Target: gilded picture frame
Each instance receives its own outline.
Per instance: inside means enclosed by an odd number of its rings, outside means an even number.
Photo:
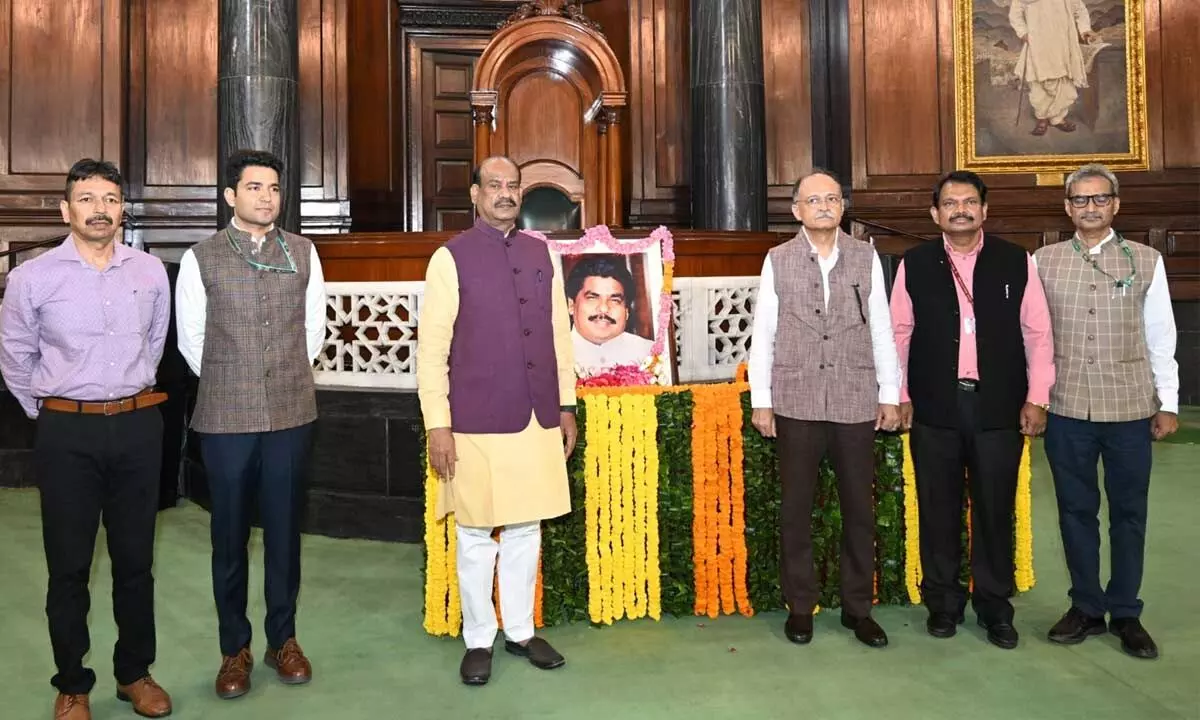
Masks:
[[[958,168],[984,173],[1066,173],[1087,162],[1101,162],[1116,171],[1148,170],[1144,8],[1142,0],[954,0],[954,30],[955,132]]]

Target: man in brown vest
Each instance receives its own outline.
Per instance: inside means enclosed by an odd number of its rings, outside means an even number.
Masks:
[[[546,670],[561,667],[566,661],[545,639],[535,636],[534,601],[541,540],[540,522],[570,512],[566,462],[576,442],[574,365],[564,285],[545,243],[515,228],[521,202],[521,169],[508,157],[492,157],[476,168],[470,193],[478,217],[473,227],[451,239],[430,258],[421,312],[417,364],[418,391],[428,438],[430,463],[439,477],[438,517],[454,512],[457,526],[457,566],[466,650],[460,666],[461,682],[476,686],[489,682],[498,625],[493,600],[494,579],[498,579],[506,651]],[[492,534],[501,527],[498,543]]]
[[[756,303],[749,365],[754,425],[765,437],[777,437],[782,490],[781,523],[782,583],[789,611],[784,633],[793,643],[810,643],[818,591],[812,548],[811,520],[820,461],[828,455],[836,472],[843,519],[841,566],[842,624],[870,647],[886,647],[887,635],[870,616],[873,599],[874,555],[874,440],[876,430],[895,430],[899,423],[899,370],[882,270],[875,249],[839,230],[844,206],[840,183],[827,171],[816,170],[798,180],[793,191],[793,214],[805,227],[790,241],[771,250],[764,264]]]
[[[1157,658],[1157,646],[1139,621],[1143,603],[1138,597],[1143,569],[1152,442],[1176,432],[1179,384],[1175,324],[1163,261],[1158,252],[1143,244],[1127,241],[1111,228],[1120,206],[1118,179],[1101,164],[1084,165],[1067,179],[1065,208],[1078,230],[1071,240],[1040,248],[1034,257],[1049,300],[1058,375],[1051,394],[1045,446],[1055,483],[1064,549],[1071,578],[1071,608],[1049,632],[1051,642],[1074,645],[1107,629],[1120,637],[1123,650],[1136,658]],[[1106,588],[1100,586],[1099,484],[1096,464],[1102,460],[1109,508],[1111,576]]]
[[[274,226],[280,211],[282,162],[268,152],[238,151],[227,162],[224,197],[235,213],[230,226],[188,250],[182,258],[176,296],[179,349],[201,383],[191,427],[198,433],[212,502],[211,521],[213,587],[218,613],[222,662],[214,685],[219,698],[234,698],[249,692],[253,659],[250,648],[251,626],[247,618],[247,544],[255,497],[263,531],[267,650],[264,659],[285,684],[303,684],[311,679],[311,666],[295,639],[295,613],[300,581],[300,517],[312,430],[317,412],[311,365],[323,343],[325,320],[324,280],[316,250],[310,241]]]

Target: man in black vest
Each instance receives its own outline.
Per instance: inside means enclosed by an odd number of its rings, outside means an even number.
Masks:
[[[926,630],[935,637],[950,638],[963,618],[967,590],[959,582],[964,487],[969,487],[971,500],[973,608],[991,643],[1009,650],[1018,644],[1010,598],[1014,592],[1013,526],[1016,484],[1023,443],[1021,434],[1036,435],[1043,431],[1054,373],[1050,322],[1046,298],[1029,254],[1020,247],[982,232],[987,213],[987,188],[977,174],[958,170],[941,178],[933,194],[931,216],[943,231],[943,242],[924,243],[908,251],[898,269],[891,301],[893,324],[902,371],[901,420],[910,430],[920,512],[920,547],[923,576],[921,591],[930,614]]]

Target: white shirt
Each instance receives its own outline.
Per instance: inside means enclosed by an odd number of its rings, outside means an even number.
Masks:
[[[748,368],[752,408],[772,408],[771,375],[774,356],[778,319],[779,300],[775,290],[774,272],[769,254],[763,265],[755,307]],[[868,301],[868,321],[878,385],[880,404],[898,405],[900,392],[900,368],[891,323],[890,310],[885,288],[882,266],[877,253],[872,249],[872,286]],[[816,254],[823,281],[824,301],[827,309],[830,292],[829,273],[836,264],[840,254],[836,243],[828,258],[822,257],[809,240],[810,250]]]
[[[175,297],[178,347],[192,372],[199,376],[201,372],[206,323],[207,296],[197,261],[192,250],[188,249],[181,259]],[[326,300],[323,272],[314,243],[310,253],[310,276],[306,290],[305,329],[310,363],[316,359],[324,344],[326,329]],[[261,247],[265,234],[252,240]],[[235,220],[232,225],[240,230]]]
[[[602,370],[618,365],[639,365],[650,358],[653,347],[653,341],[628,332],[624,332],[603,344],[596,344],[586,339],[573,327],[571,334],[574,350],[575,365],[591,370]]]
[[[1179,406],[1179,381],[1178,364],[1175,358],[1177,338],[1176,328],[1164,262],[1160,254],[1145,298],[1143,310],[1143,325],[1152,373],[1161,411],[1177,414]],[[1105,244],[1115,239],[1116,233],[1110,228],[1109,235],[1088,250],[1090,255],[1099,255]]]

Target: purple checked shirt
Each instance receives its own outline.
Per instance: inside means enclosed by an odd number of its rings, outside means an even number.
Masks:
[[[129,397],[154,384],[169,324],[171,298],[166,270],[159,258],[117,243],[109,266],[101,271],[81,259],[72,237],[68,237],[61,245],[16,267],[9,275],[6,293],[0,308],[0,369],[5,383],[31,419],[38,416],[38,398],[55,397],[84,401],[101,401]]]

